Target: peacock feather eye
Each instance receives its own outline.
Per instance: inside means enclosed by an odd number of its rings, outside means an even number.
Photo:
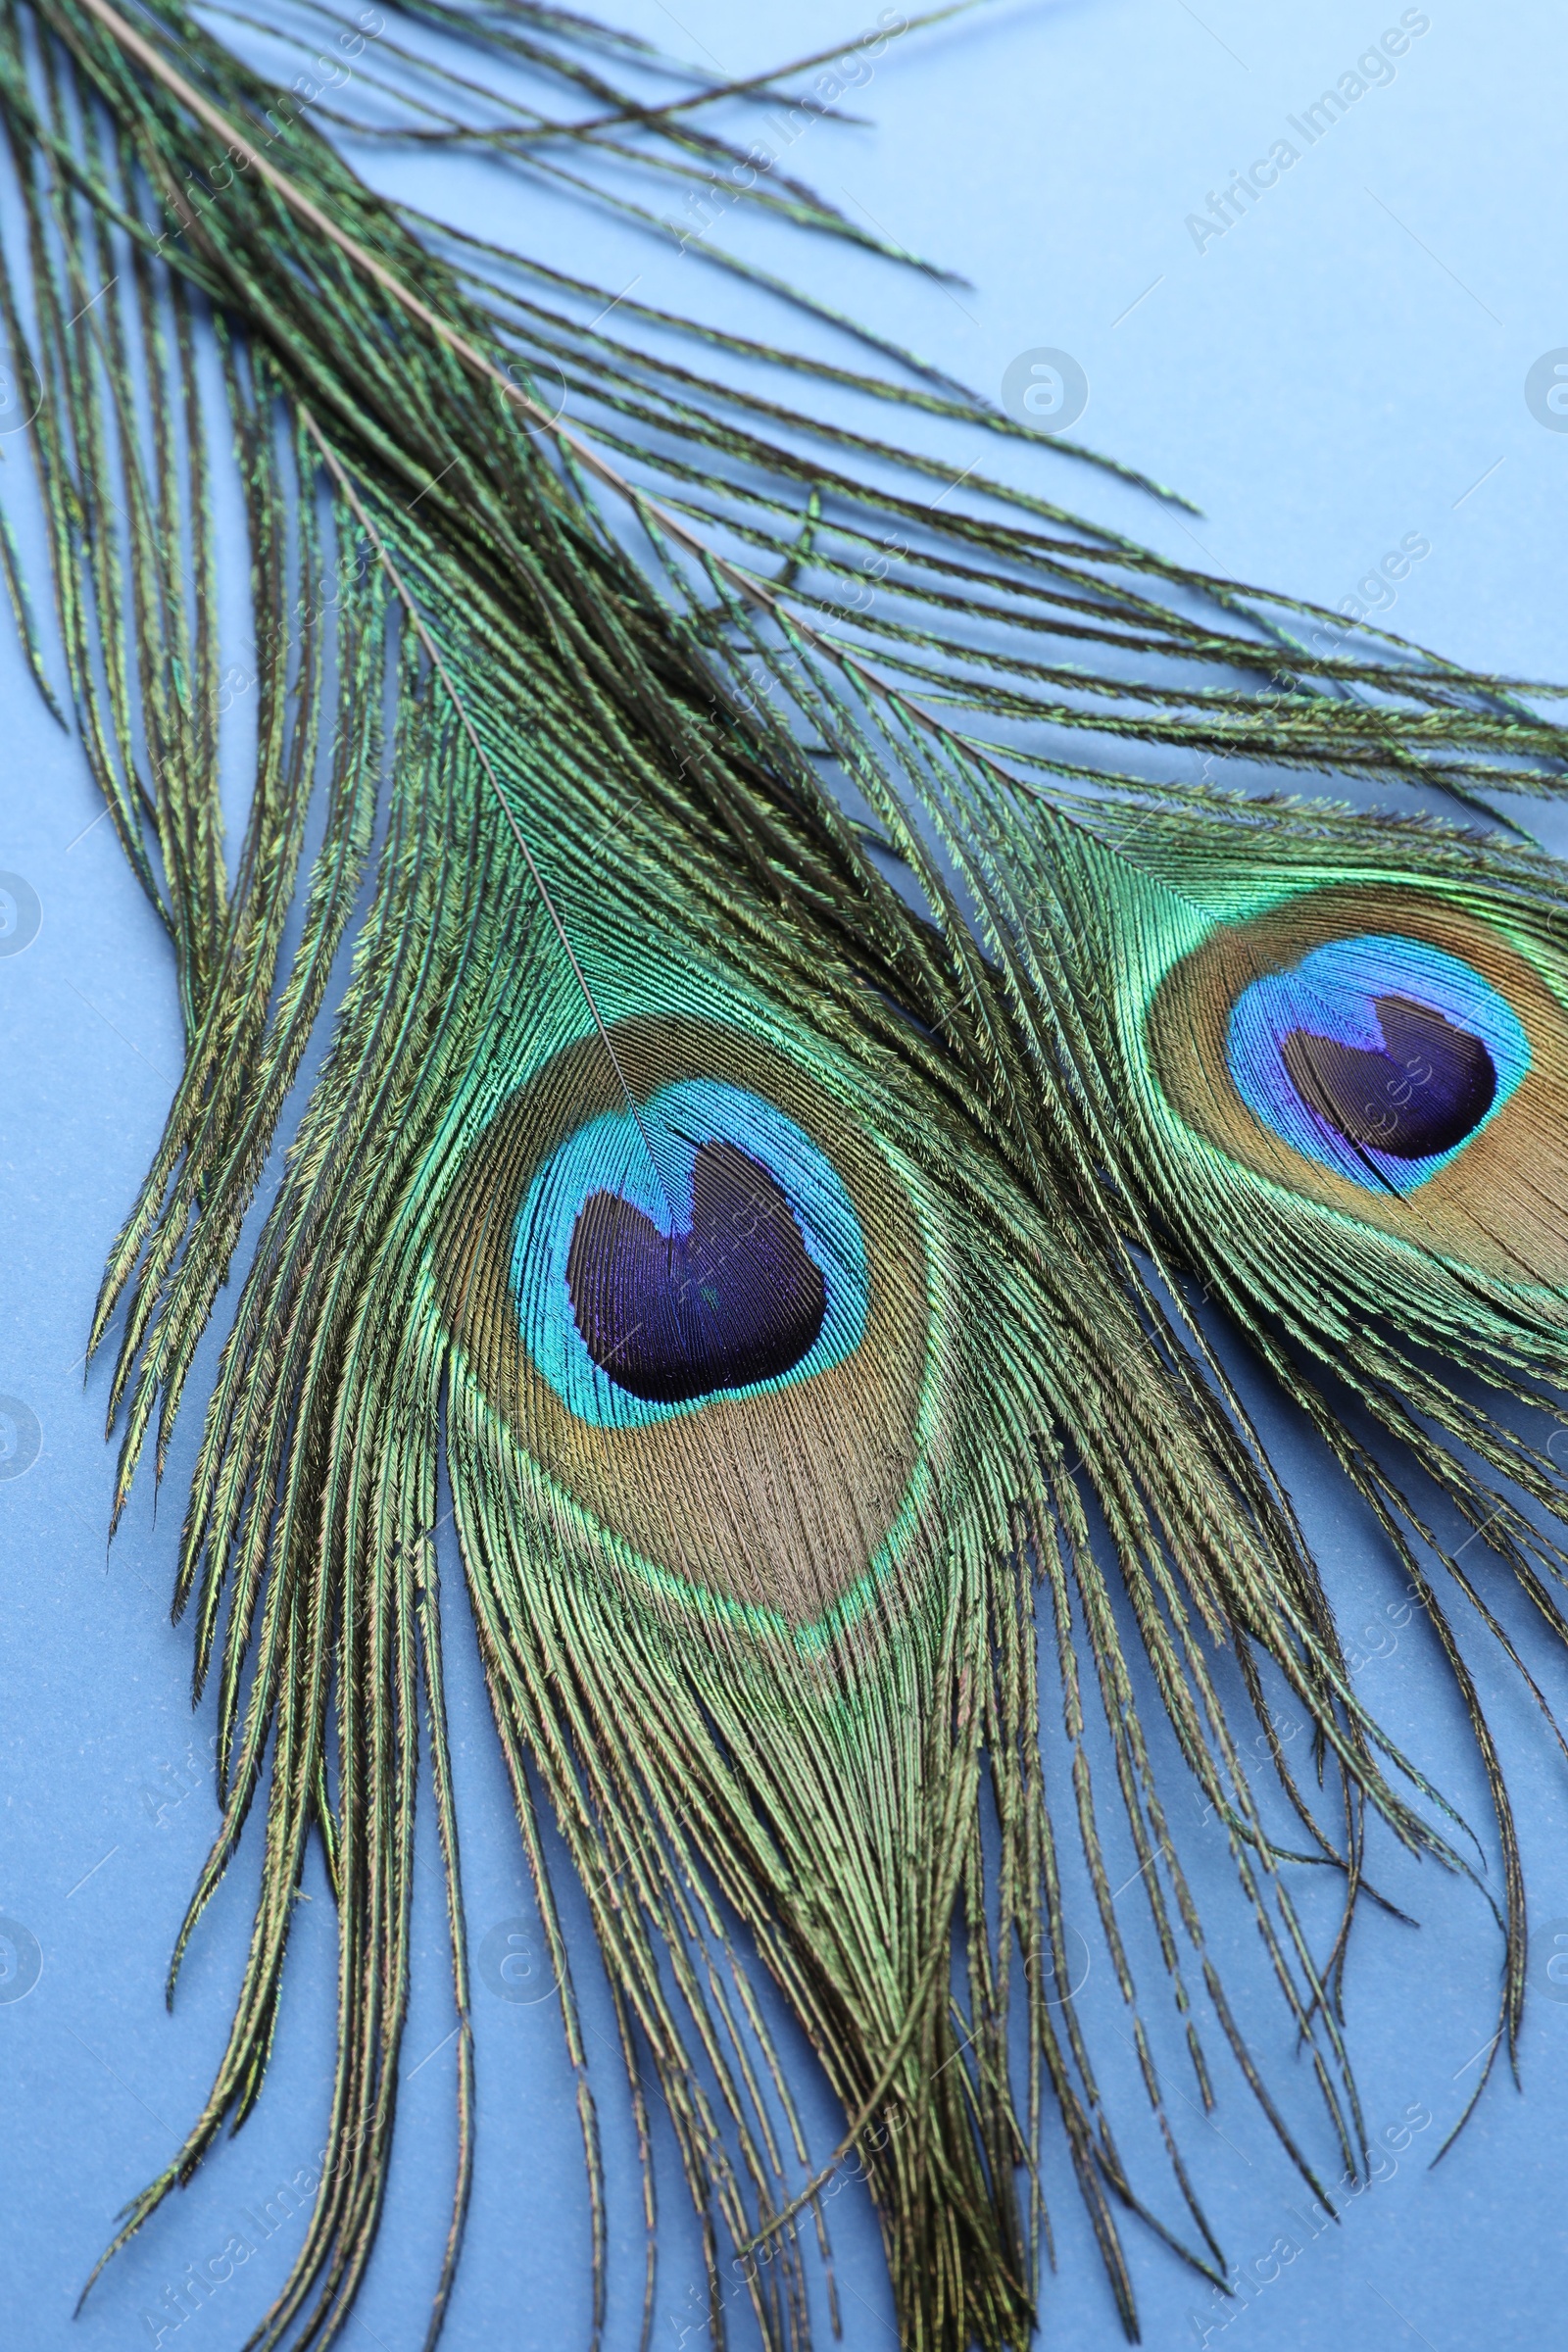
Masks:
[[[1235,1002],[1227,1028],[1226,1055],[1237,1091],[1253,1114],[1292,1148],[1358,1184],[1408,1194],[1431,1179],[1510,1100],[1531,1064],[1530,1046],[1522,1025],[1502,994],[1469,963],[1414,938],[1385,932],[1336,940],[1307,951],[1295,964],[1249,982]]]
[[[506,1096],[468,1149],[436,1260],[448,1320],[477,1389],[559,1511],[657,1589],[710,1592],[799,1629],[885,1578],[929,1507],[940,1425],[941,1356],[930,1296],[934,1253],[914,1194],[883,1151],[818,1078],[755,1036],[713,1021],[645,1015],[569,1045]]]
[[[866,1249],[855,1207],[828,1158],[798,1124],[753,1090],[697,1078],[658,1088],[645,1102],[586,1120],[548,1156],[531,1182],[516,1220],[511,1276],[520,1326],[533,1362],[568,1409],[595,1426],[637,1425],[727,1393],[760,1391],[835,1365],[860,1344],[866,1316]]]
[[[762,1164],[733,1144],[707,1140],[692,1154],[689,1222],[668,1227],[619,1193],[595,1190],[577,1210],[564,1273],[576,1330],[594,1365],[627,1393],[650,1402],[682,1403],[720,1390],[742,1388],[790,1371],[808,1355],[822,1328],[826,1307],[825,1275],[809,1254],[787,1195]]]
[[[1568,1012],[1528,942],[1479,911],[1421,888],[1357,883],[1297,889],[1247,919],[1218,921],[1167,969],[1151,997],[1146,1025],[1152,1073],[1169,1105],[1227,1159],[1307,1198],[1504,1280],[1560,1287],[1568,1274]]]

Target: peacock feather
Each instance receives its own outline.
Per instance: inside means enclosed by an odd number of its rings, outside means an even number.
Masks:
[[[117,2246],[260,2095],[308,1845],[319,1846],[339,1923],[338,2054],[321,2185],[290,2282],[252,2341],[328,2343],[344,2328],[375,2237],[391,2154],[418,1790],[426,1779],[440,1829],[458,2023],[460,2157],[431,2342],[452,2281],[473,2162],[466,1946],[432,1539],[442,1471],[577,2082],[603,2320],[607,2226],[595,2107],[543,1822],[586,1890],[626,2059],[644,2156],[654,2312],[652,2068],[716,2275],[735,2253],[769,2344],[803,2343],[807,2237],[829,2167],[855,2150],[879,2211],[904,2342],[938,2352],[1030,2340],[1044,2229],[1036,2151],[1063,2132],[1127,2328],[1135,2327],[1116,2207],[1141,2213],[1217,2280],[1110,1899],[1089,1723],[1103,1715],[1115,1782],[1205,2106],[1213,2099],[1201,2015],[1314,2180],[1258,2074],[1205,1937],[1136,1703],[1146,1670],[1180,1760],[1224,1822],[1348,2167],[1365,2151],[1340,2026],[1367,1814],[1461,1867],[1406,1765],[1355,1698],[1331,1608],[1265,1449],[1192,1302],[1217,1300],[1343,1461],[1421,1582],[1491,1770],[1508,1858],[1505,2027],[1522,2008],[1523,1897],[1502,1782],[1456,1642],[1420,1565],[1426,1529],[1329,1384],[1348,1384],[1557,1620],[1551,1580],[1568,1563],[1521,1503],[1556,1509],[1553,1463],[1477,1402],[1468,1376],[1536,1401],[1561,1377],[1568,950],[1558,868],[1494,831],[1241,798],[1181,782],[1215,758],[1436,788],[1471,810],[1560,788],[1566,741],[1541,688],[1477,674],[1306,606],[1186,569],[1027,492],[902,448],[890,411],[1027,436],[918,359],[771,279],[770,291],[872,352],[882,374],[748,343],[444,227],[373,194],[346,161],[353,140],[470,141],[503,171],[656,223],[649,201],[739,153],[708,126],[715,97],[631,42],[546,7],[410,1],[279,17],[267,31],[357,62],[302,103],[170,0],[3,0],[0,95],[24,216],[0,313],[36,386],[32,440],[76,727],[126,855],[169,928],[186,1065],[92,1325],[115,1333],[122,1503],[149,1444],[159,1468],[236,1251],[243,1273],[207,1412],[175,1581],[199,1690],[216,1676],[221,1820],[174,1970],[261,1798],[256,1929],[212,2095],[166,2170],[130,2209]],[[1168,2224],[1133,2184],[1054,1973],[1064,1839],[1084,1856],[1185,2221]],[[244,832],[230,866],[218,789],[215,449],[227,433],[243,487],[259,726]],[[1329,1830],[1267,1740],[1310,1849],[1344,1878],[1345,1924],[1314,1952],[1216,1653],[1259,1709],[1277,1681],[1313,1724],[1338,1825]],[[759,1988],[765,1982],[808,2034],[844,2114],[834,2150],[808,2147]],[[817,236],[877,243],[776,174],[745,192]],[[1039,1636],[1071,1757],[1070,1788],[1047,1787]],[[778,378],[864,403],[864,430],[789,409]],[[281,1126],[288,1154],[253,1247],[241,1232]],[[15,558],[6,575],[39,682],[45,667]],[[1492,1624],[1486,1590],[1442,1553],[1455,1591]],[[331,1033],[302,1103],[294,1091],[318,1027]]]

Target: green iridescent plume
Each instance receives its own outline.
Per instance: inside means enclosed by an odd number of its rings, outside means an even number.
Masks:
[[[288,1153],[258,1241],[244,1257],[179,1552],[175,1609],[189,1612],[199,1690],[217,1675],[222,1822],[179,1953],[254,1805],[265,1852],[255,1936],[212,2096],[120,2244],[261,2093],[310,1841],[318,1840],[339,1912],[338,2070],[318,2201],[292,2277],[252,2342],[325,2343],[343,2328],[374,2244],[408,1986],[415,1806],[433,1797],[449,1892],[461,2124],[446,2299],[469,2188],[474,2060],[430,1541],[443,1465],[517,1818],[557,1967],[593,2210],[598,2314],[608,2243],[593,2090],[546,1865],[543,1805],[586,1888],[637,2104],[649,2220],[647,2323],[655,2308],[651,2065],[717,2275],[745,2257],[754,2308],[776,2346],[805,2343],[808,2245],[826,2241],[818,2195],[847,2150],[867,2169],[906,2343],[924,2352],[1029,2342],[1046,2227],[1037,2154],[1062,2132],[1128,2330],[1135,2327],[1116,2207],[1140,2213],[1217,2279],[1112,1907],[1091,1752],[1111,1760],[1201,2100],[1212,2099],[1205,2038],[1225,2047],[1312,2179],[1258,2075],[1203,1936],[1137,1695],[1224,1823],[1346,2165],[1364,2144],[1340,2033],[1346,1941],[1370,1812],[1412,1847],[1457,1860],[1355,1697],[1333,1615],[1262,1443],[1222,1372],[1183,1287],[1196,1279],[1246,1331],[1415,1565],[1426,1531],[1325,1396],[1327,1367],[1436,1475],[1546,1607],[1564,1559],[1486,1475],[1554,1507],[1557,1474],[1432,1367],[1435,1350],[1517,1396],[1561,1373],[1567,936],[1554,867],[1437,826],[1239,800],[1172,781],[1198,756],[1436,787],[1464,803],[1560,789],[1563,730],[1536,712],[1544,691],[1477,675],[1332,615],[1198,572],[973,471],[955,501],[947,462],[900,450],[897,411],[1031,437],[914,356],[765,280],[874,356],[875,375],[688,323],[378,198],[340,151],[354,140],[479,144],[526,185],[570,189],[631,232],[742,153],[710,126],[720,97],[806,104],[776,77],[706,88],[634,43],[543,6],[313,9],[266,30],[355,63],[290,98],[169,0],[4,0],[0,103],[25,214],[0,305],[39,394],[32,434],[72,710],[127,858],[169,926],[186,1059],[156,1161],[110,1256],[92,1336],[122,1314],[110,1419],[121,1432],[120,1501],[150,1444],[159,1463],[281,1121]],[[1086,1859],[1181,2223],[1132,2181],[1054,1972],[1065,1840]],[[1296,1695],[1337,1789],[1332,1837],[1272,1746],[1309,1859],[1344,1875],[1345,1926],[1314,1954],[1215,1654]],[[226,431],[244,493],[257,697],[255,772],[237,853],[222,838],[216,442]],[[838,2147],[808,2146],[760,1987],[807,2034],[843,2112]],[[877,243],[781,172],[743,200],[819,236]],[[1510,1864],[1506,2024],[1516,2031],[1523,1924],[1506,1802],[1472,1689]],[[1072,1787],[1048,1788],[1038,1731],[1042,1637]],[[860,429],[789,406],[775,378],[866,403]],[[353,949],[303,1110],[284,1110]],[[48,691],[15,558],[7,579]]]

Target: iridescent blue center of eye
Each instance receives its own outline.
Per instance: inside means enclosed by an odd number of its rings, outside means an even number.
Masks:
[[[1232,1009],[1227,1038],[1227,1058],[1237,1090],[1256,1116],[1302,1154],[1369,1189],[1408,1194],[1444,1167],[1502,1107],[1531,1065],[1525,1030],[1504,998],[1469,964],[1424,943],[1396,935],[1364,935],[1315,948],[1290,970],[1265,974],[1243,991]]]
[[[829,1160],[802,1128],[760,1097],[719,1082],[688,1079],[662,1089],[632,1112],[625,1108],[587,1122],[552,1153],[531,1183],[515,1226],[512,1280],[523,1336],[536,1367],[573,1413],[597,1426],[634,1426],[696,1409],[713,1396],[764,1393],[827,1369],[860,1345],[867,1311],[867,1254],[853,1203]]]
[[[824,1276],[808,1251],[784,1191],[763,1165],[732,1144],[708,1142],[694,1153],[691,1227],[665,1234],[650,1215],[614,1192],[593,1193],[577,1214],[565,1274],[577,1329],[594,1362],[622,1388],[647,1401],[675,1402],[759,1382],[787,1373],[808,1353],[820,1331],[827,1305]]]

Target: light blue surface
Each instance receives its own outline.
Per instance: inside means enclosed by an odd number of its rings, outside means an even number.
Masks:
[[[1325,600],[1374,605],[1389,624],[1478,665],[1564,674],[1562,533],[1568,440],[1526,406],[1528,372],[1568,344],[1559,195],[1565,30],[1544,0],[1439,2],[1427,32],[1216,239],[1186,226],[1400,18],[1364,0],[1072,0],[993,9],[890,46],[857,102],[875,128],[810,127],[789,168],[973,284],[948,289],[826,248],[787,265],[989,390],[1021,354],[1066,352],[1090,382],[1082,437],[1195,496],[1205,515],[1180,520],[1121,487],[1043,457],[1042,485],[1179,555]],[[0,779],[0,865],[37,893],[37,937],[0,961],[1,1391],[37,1416],[42,1451],[24,1475],[0,1480],[4,1651],[0,1911],[36,1937],[43,1968],[25,1998],[0,2002],[0,2222],[7,2247],[4,2339],[27,2352],[124,2352],[155,2340],[140,2315],[237,2234],[258,2249],[165,2344],[211,2352],[240,2343],[300,2239],[277,2195],[320,2148],[332,2044],[333,1933],[318,1874],[301,1906],[274,2066],[257,2115],[113,2269],[74,2328],[70,2307],[121,2206],[168,2158],[211,2082],[248,1933],[254,1837],[197,1938],[172,2020],[160,1992],[170,1947],[213,1825],[206,1711],[188,1714],[189,1637],[165,1616],[195,1415],[180,1427],[160,1515],[144,1481],[105,1565],[114,1455],[101,1442],[106,1366],[81,1387],[80,1358],[99,1268],[156,1143],[180,1052],[169,955],[95,803],[78,751],[48,720],[0,628],[7,754]],[[1392,2135],[1388,2172],[1334,2227],[1320,2227],[1231,2065],[1211,2123],[1183,2101],[1174,2033],[1157,2041],[1196,2182],[1249,2285],[1229,2307],[1129,2222],[1146,2341],[1159,2352],[1514,2347],[1561,2340],[1568,2006],[1545,1967],[1568,1918],[1564,1779],[1530,1698],[1488,1643],[1467,1645],[1515,1792],[1538,1934],[1519,2096],[1501,2076],[1439,2171],[1426,2161],[1460,2112],[1494,2028],[1498,1943],[1474,1889],[1378,1851],[1378,1882],[1422,1927],[1367,1910],[1353,1944],[1347,2020],[1370,2128]],[[499,1972],[479,1988],[480,2171],[448,2352],[586,2344],[588,2229],[569,2082],[551,2001],[503,1998]],[[1360,1646],[1359,1688],[1389,1729],[1481,1826],[1486,1797],[1450,1684],[1402,1607],[1375,1534],[1266,1396],[1258,1406]],[[453,2147],[451,2021],[434,1871],[421,1887],[398,2153],[383,2239],[346,2344],[416,2352],[444,2230]],[[466,1866],[474,1941],[532,1910],[469,1638],[457,1622],[449,1643]],[[1226,1906],[1224,1837],[1170,1772],[1171,1805],[1192,1807],[1187,1856],[1248,2034],[1325,2173],[1338,2168],[1248,1923]],[[653,36],[738,73],[808,51],[856,28],[845,0],[626,0],[624,15]],[[613,2200],[609,2352],[636,2345],[643,2257],[629,2121],[608,2007],[590,1975],[584,1996]],[[686,260],[506,186],[489,205],[536,203],[586,271],[657,302],[702,283],[737,318],[763,323],[763,308]],[[1117,2341],[1112,2306],[1058,2147],[1047,2171],[1057,2243],[1040,2340],[1065,2352]],[[863,2191],[849,2181],[829,2204],[851,2352],[893,2343],[888,2293]],[[708,2301],[693,2218],[666,2172],[656,2346],[698,2352]],[[1121,2114],[1141,2103],[1115,1990],[1094,1976],[1084,1990],[1105,2093]],[[1480,1544],[1466,1559],[1558,1699],[1564,1680]],[[824,2149],[837,2128],[795,2040],[806,2128]],[[1133,1886],[1118,1907],[1150,1981],[1158,1973]],[[398,165],[399,185],[439,200],[443,167]],[[1150,2194],[1173,2209],[1152,2146],[1128,2129]],[[942,431],[957,476],[983,438]],[[20,443],[0,437],[7,498],[22,471]],[[1305,1904],[1321,1949],[1331,1892]],[[1384,565],[1415,534],[1431,555]]]

